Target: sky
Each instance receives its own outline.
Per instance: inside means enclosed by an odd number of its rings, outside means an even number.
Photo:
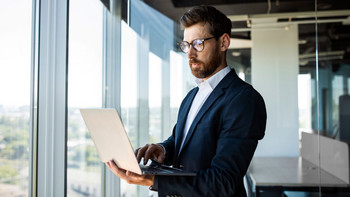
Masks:
[[[19,105],[17,106],[25,105],[29,105],[30,101],[30,72],[31,50],[30,52],[31,44],[31,13],[32,5],[30,0],[1,0],[0,3],[0,105],[10,106]]]
[[[69,94],[69,105],[74,106],[102,106],[102,19],[103,14],[102,5],[99,1],[93,0],[71,0],[70,3],[69,62]],[[21,106],[30,104],[31,60],[31,51],[32,47],[31,43],[32,31],[32,0],[1,0],[0,3],[0,97],[0,105],[7,106]]]

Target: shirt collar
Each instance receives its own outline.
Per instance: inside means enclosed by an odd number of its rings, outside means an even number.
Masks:
[[[206,81],[210,86],[212,89],[216,89],[215,88],[219,83],[231,70],[229,66],[226,66],[225,68],[216,73],[208,79]],[[196,82],[198,86],[205,81],[201,80],[203,79],[196,78],[195,81]]]

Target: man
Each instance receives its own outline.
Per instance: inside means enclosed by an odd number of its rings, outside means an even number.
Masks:
[[[185,197],[192,196],[246,196],[243,182],[243,178],[246,172],[259,140],[263,138],[266,124],[266,111],[263,99],[257,91],[250,85],[238,78],[235,72],[228,67],[226,61],[226,52],[230,44],[231,21],[223,14],[211,6],[197,6],[185,13],[180,22],[184,28],[184,40],[178,45],[187,55],[192,73],[197,79],[198,86],[190,91],[184,99],[180,107],[177,123],[170,138],[159,144],[149,144],[134,151],[139,162],[143,157],[145,162],[151,159],[189,171],[195,171],[197,176],[166,176],[138,175],[119,168],[111,161],[105,163],[115,174],[129,183],[149,186],[158,191],[159,196],[181,196]]]

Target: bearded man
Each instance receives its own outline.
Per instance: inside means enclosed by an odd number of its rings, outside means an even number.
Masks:
[[[191,90],[183,100],[178,113],[177,123],[174,127],[172,135],[166,140],[158,144],[149,144],[137,149],[135,153],[139,162],[143,157],[145,162],[152,158],[158,162],[188,171],[196,172],[196,176],[167,176],[139,175],[118,168],[113,161],[105,163],[115,174],[129,183],[149,186],[153,190],[158,191],[158,196],[181,196],[185,197],[194,196],[246,196],[243,182],[243,178],[253,156],[259,140],[263,138],[266,125],[266,111],[264,101],[260,94],[250,85],[241,80],[234,71],[226,63],[226,53],[230,44],[231,22],[226,16],[215,8],[210,6],[197,6],[185,13],[180,21],[184,29],[184,40],[178,44],[182,51],[187,54],[191,71],[196,78],[197,87]]]

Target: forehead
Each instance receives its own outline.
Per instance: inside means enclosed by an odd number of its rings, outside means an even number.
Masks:
[[[184,40],[187,41],[191,41],[195,39],[209,37],[210,35],[210,33],[208,31],[208,24],[198,23],[184,29]]]

